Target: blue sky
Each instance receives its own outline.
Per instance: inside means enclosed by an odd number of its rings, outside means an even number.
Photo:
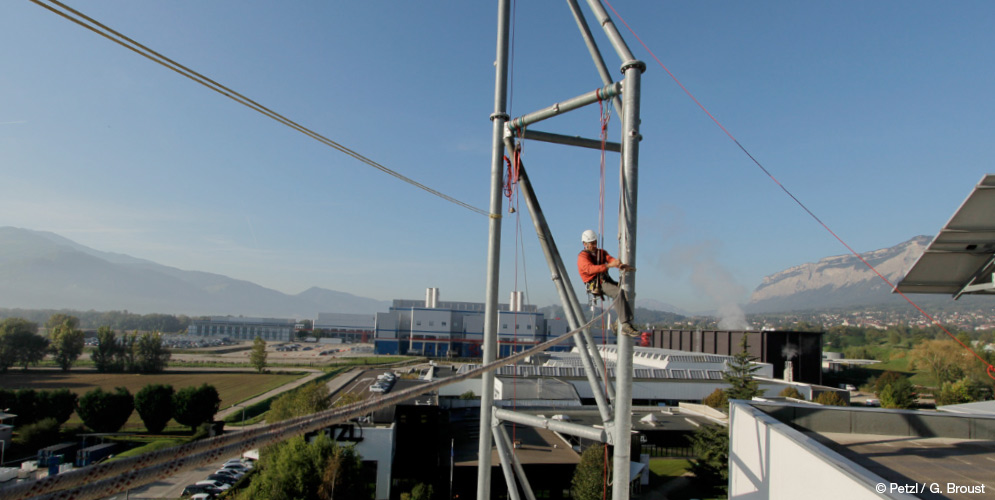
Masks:
[[[484,300],[488,219],[393,179],[25,1],[0,5],[0,224],[54,232],[99,250],[123,253],[176,267],[224,274],[294,294],[315,285],[378,299],[421,298],[425,287],[440,287],[442,300]],[[920,234],[935,234],[984,174],[993,171],[995,2],[617,1],[612,4],[661,60],[764,166],[858,252],[888,247]],[[68,4],[176,60],[413,179],[480,208],[488,207],[496,19],[495,2],[436,1],[300,2],[173,1],[151,2],[95,0]],[[637,299],[661,300],[692,311],[715,309],[719,298],[743,302],[766,274],[847,251],[781,192],[678,87],[616,19],[636,57],[645,61],[640,154]],[[517,116],[599,87],[601,83],[564,1],[516,4],[511,116]],[[524,159],[566,262],[572,262],[583,230],[598,226],[598,152],[526,141]],[[516,238],[516,216],[504,213],[501,295],[527,286],[529,302],[547,306],[557,299],[530,223],[522,210],[521,239]],[[595,106],[536,125],[536,130],[597,137],[599,116]],[[608,154],[605,248],[617,255],[617,155]],[[620,62],[598,31],[604,58],[615,75]],[[613,115],[609,136],[617,141],[619,120]]]

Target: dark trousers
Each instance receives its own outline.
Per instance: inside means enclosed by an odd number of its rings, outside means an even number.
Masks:
[[[596,278],[590,283],[586,284],[589,291],[595,295],[607,296],[615,300],[615,310],[619,317],[619,324],[631,324],[633,316],[625,291],[619,287],[617,283],[610,279]]]

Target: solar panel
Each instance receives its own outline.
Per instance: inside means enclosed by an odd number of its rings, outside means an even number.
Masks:
[[[993,275],[995,271],[995,185],[995,175],[985,175],[897,286],[898,290],[904,293],[945,293],[958,297],[963,294],[995,294]]]

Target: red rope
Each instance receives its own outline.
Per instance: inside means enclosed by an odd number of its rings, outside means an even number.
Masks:
[[[995,367],[958,339],[937,320],[929,314],[902,292],[839,236],[767,170],[721,123],[715,116],[711,114],[660,60],[618,13],[610,3],[606,0],[605,3],[664,71],[673,79],[688,96],[740,149],[758,167],[788,196],[812,218],[883,281],[925,317],[965,349],[986,365],[986,374],[995,381]]]

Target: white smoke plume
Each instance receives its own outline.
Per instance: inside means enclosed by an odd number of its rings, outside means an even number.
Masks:
[[[719,243],[715,241],[706,241],[693,246],[684,247],[668,252],[661,257],[664,267],[682,274],[688,271],[690,280],[695,289],[712,300],[720,317],[718,328],[725,330],[747,330],[751,328],[740,305],[747,295],[747,290],[737,282],[731,272],[720,264],[716,256],[716,249]]]

